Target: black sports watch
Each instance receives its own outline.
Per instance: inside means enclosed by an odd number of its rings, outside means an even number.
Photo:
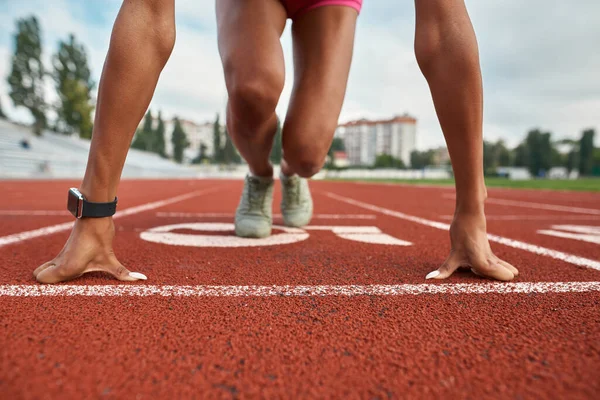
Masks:
[[[115,214],[117,203],[117,196],[112,202],[100,203],[96,203],[87,201],[81,192],[76,188],[70,188],[68,195],[67,209],[78,219],[90,217],[91,218],[96,218],[109,217]]]

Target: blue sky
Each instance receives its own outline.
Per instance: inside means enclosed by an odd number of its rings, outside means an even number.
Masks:
[[[492,141],[502,137],[515,146],[530,128],[539,127],[553,132],[555,138],[578,137],[582,129],[590,127],[600,128],[600,26],[597,22],[600,6],[598,0],[578,0],[571,2],[549,2],[542,0],[488,0],[484,2],[468,0],[467,4],[478,36],[484,81],[485,103],[484,136]],[[364,7],[358,23],[354,59],[346,98],[340,120],[345,121],[359,117],[383,118],[406,112],[418,117],[418,147],[425,148],[444,144],[426,83],[419,71],[413,53],[414,9],[412,0],[364,0]],[[177,42],[173,55],[162,75],[151,107],[168,115],[176,115],[201,122],[224,110],[226,95],[216,43],[216,31],[213,0],[176,0]],[[120,6],[120,0],[0,0],[0,97],[4,108],[12,118],[27,121],[29,117],[25,110],[15,110],[8,97],[5,78],[9,71],[15,19],[35,12],[42,24],[47,65],[59,39],[73,32],[87,47],[94,78],[98,81],[108,44],[112,24]],[[278,109],[280,115],[285,114],[291,88],[291,43],[288,26],[282,40],[288,70],[285,89]]]

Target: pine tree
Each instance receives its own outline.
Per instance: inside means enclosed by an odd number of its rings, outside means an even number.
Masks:
[[[176,116],[174,119],[174,128],[171,140],[173,144],[173,155],[175,162],[182,163],[183,159],[183,155],[184,149],[188,147],[190,143],[188,142],[186,134],[181,125],[179,120]]]
[[[199,164],[205,162],[203,161],[207,159],[207,145],[200,141],[199,152],[197,156],[192,162],[194,164]]]
[[[10,95],[15,107],[23,106],[30,111],[34,119],[34,131],[37,135],[41,134],[47,123],[45,112],[47,107],[44,96],[44,82],[45,70],[41,59],[42,49],[41,31],[39,23],[35,16],[17,20],[17,32],[14,37],[15,49],[12,59],[12,67],[11,72],[7,80],[10,87]]]
[[[145,116],[144,120],[144,124],[141,130],[139,128],[136,133],[131,147],[137,149],[146,151],[150,151],[152,144],[152,137],[153,133],[152,130],[152,126],[153,120],[151,110],[148,110]]]
[[[216,119],[213,125],[213,163],[221,163],[223,160],[223,150],[221,146],[221,132],[220,117],[217,113]]]
[[[227,164],[239,164],[241,161],[241,159],[235,148],[231,139],[228,134],[227,129],[225,132],[225,145],[223,151],[223,161]]]
[[[569,174],[572,171],[578,170],[579,164],[579,151],[575,149],[570,149],[572,150],[568,153],[565,165]]]
[[[78,132],[80,137],[91,138],[93,125],[91,115],[94,107],[91,100],[91,92],[94,86],[87,60],[87,55],[83,46],[76,41],[75,37],[72,33],[66,41],[60,41],[58,52],[53,56],[54,77],[60,101],[59,107],[57,111],[58,115],[57,127],[64,133]]]
[[[328,158],[327,156],[328,161],[326,165],[326,168],[333,168],[334,166],[334,153],[338,151],[345,151],[345,145],[343,139],[338,137],[334,137],[332,141],[332,143],[328,151]]]
[[[0,119],[7,119],[7,117],[4,113],[2,107],[2,102],[0,97]]]
[[[530,172],[533,176],[537,176],[549,170],[552,163],[552,153],[551,132],[543,132],[537,128],[528,132],[528,134],[524,142],[528,152],[528,162],[527,166]]]
[[[583,132],[580,140],[579,155],[579,173],[583,176],[590,175],[592,171],[594,162],[593,160],[594,146],[594,139],[595,133],[594,129],[588,129]]]
[[[166,158],[165,143],[165,124],[162,118],[161,112],[159,110],[158,119],[158,123],[157,127],[153,132],[154,139],[153,144],[153,148],[150,150],[158,154],[162,157]]]
[[[277,120],[277,126],[272,148],[270,155],[270,159],[272,163],[276,164],[280,164],[282,159],[282,131],[281,124],[279,118]]]

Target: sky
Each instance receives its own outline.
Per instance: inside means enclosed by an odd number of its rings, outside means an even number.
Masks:
[[[478,38],[484,85],[484,138],[493,141],[503,138],[511,147],[517,145],[529,129],[538,128],[552,132],[555,139],[578,138],[584,128],[600,128],[600,4],[599,0],[574,0],[570,2],[549,2],[545,0],[466,0]],[[365,0],[358,22],[354,54],[346,97],[339,122],[362,118],[388,118],[405,112],[417,117],[417,148],[424,149],[445,144],[427,85],[419,70],[414,55],[414,2],[407,0]],[[176,116],[201,122],[214,119],[216,112],[223,113],[227,98],[220,60],[217,49],[214,0],[176,0],[177,39],[174,51],[161,77],[151,105],[152,110],[161,110],[167,117]],[[5,111],[11,118],[24,122],[31,121],[28,110],[14,108],[9,97],[6,77],[9,72],[16,18],[37,14],[42,26],[45,64],[50,67],[51,54],[56,51],[58,41],[73,33],[86,46],[93,75],[98,82],[108,46],[112,25],[121,4],[121,0],[0,0],[0,100]],[[284,117],[292,85],[292,47],[289,21],[282,39],[286,65],[286,84],[277,111]],[[48,82],[48,98],[55,101],[52,85]]]

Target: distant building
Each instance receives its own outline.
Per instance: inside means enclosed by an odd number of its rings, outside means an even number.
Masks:
[[[373,165],[377,155],[386,154],[402,160],[405,165],[409,166],[411,152],[415,150],[416,144],[416,119],[406,114],[387,120],[370,120],[364,119],[348,122],[339,126],[335,136],[343,138],[349,165]]]
[[[180,119],[180,123],[191,145],[184,150],[184,158],[188,161],[190,161],[197,157],[202,143],[206,146],[206,156],[212,156],[214,151],[213,132],[213,122],[207,122],[199,124],[189,120]],[[166,151],[167,155],[171,156],[173,152],[173,145],[171,141],[174,125],[174,120],[169,120],[165,122],[166,133],[165,131]],[[224,143],[222,139],[220,143]]]
[[[190,144],[184,151],[184,160],[189,162],[198,156],[202,142],[206,147],[206,156],[210,157],[214,153],[213,130],[213,122],[206,122],[199,124],[193,121],[180,118],[180,122]],[[170,158],[173,154],[173,145],[171,141],[174,125],[174,119],[164,120],[165,126],[165,152]],[[158,122],[158,118],[153,118],[152,128],[156,129]],[[139,125],[140,130],[143,127],[144,121],[143,118]],[[220,143],[224,144],[224,138],[222,138]]]
[[[348,156],[347,158],[347,153],[343,151],[334,151],[333,154],[333,159],[332,161],[334,166],[340,168],[348,167],[349,165]]]
[[[433,165],[440,166],[449,165],[450,163],[450,156],[447,147],[443,146],[435,149],[433,149]]]

